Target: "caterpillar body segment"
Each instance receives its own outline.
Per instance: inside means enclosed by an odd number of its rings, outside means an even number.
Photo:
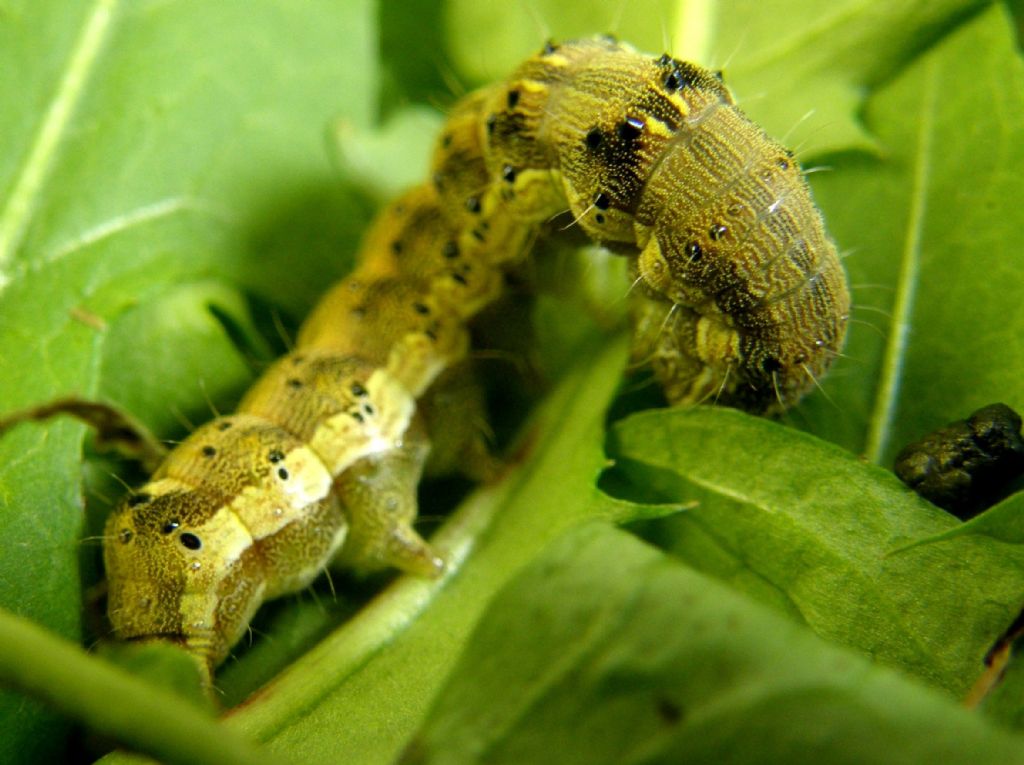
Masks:
[[[460,231],[457,251],[466,261],[493,269],[511,266],[525,258],[536,235],[536,222],[545,218],[553,203],[550,183],[546,178],[532,181],[525,176],[517,180],[501,169],[493,176],[488,165],[488,141],[486,117],[489,102],[506,90],[500,86],[493,86],[468,96],[456,105],[437,142],[432,162],[432,185],[451,225]],[[511,182],[529,192],[516,196],[509,187]]]
[[[330,291],[299,334],[296,348],[269,367],[243,398],[235,415],[220,417],[197,430],[169,454],[149,482],[123,501],[107,520],[104,555],[109,587],[108,614],[116,636],[131,640],[162,639],[180,643],[209,671],[224,659],[263,600],[302,589],[331,563],[369,570],[388,566],[428,577],[440,573],[443,561],[411,527],[417,512],[416,489],[424,471],[462,470],[475,479],[489,475],[494,466],[482,437],[482,396],[466,360],[468,333],[454,305],[453,283],[461,289],[477,288],[485,280],[454,280],[444,245],[455,238],[430,191],[403,199],[383,215],[389,229],[369,235],[357,271]],[[413,242],[415,267],[396,260],[402,249],[394,242]],[[456,429],[440,428],[457,416],[467,423]],[[441,431],[433,449],[431,433]]]
[[[642,289],[634,290],[636,336],[632,355],[637,362],[650,362],[672,403],[692,403],[712,397],[757,412],[785,409],[815,385],[843,344],[849,307],[845,275],[798,165],[789,153],[738,110],[717,74],[667,56],[649,57],[605,38],[549,46],[517,70],[504,85],[469,97],[467,109],[485,114],[478,128],[487,171],[509,215],[536,225],[566,209],[592,240],[635,259]]]
[[[422,395],[440,373],[465,357],[469,347],[469,334],[462,321],[429,293],[429,281],[413,279],[385,278],[366,283],[357,276],[343,281],[328,293],[313,317],[314,323],[300,333],[298,340],[300,349],[306,343],[313,343],[313,347],[329,347],[333,353],[363,353],[366,361],[385,371],[387,378],[400,383],[415,396]]]
[[[348,522],[331,488],[332,478],[318,458],[299,439],[258,417],[238,415],[209,422],[171,453],[150,482],[124,501],[108,520],[104,552],[108,589],[108,614],[117,636],[124,639],[165,639],[182,644],[208,669],[224,658],[264,599],[307,586],[344,542]],[[279,469],[287,471],[288,481],[280,479]]]

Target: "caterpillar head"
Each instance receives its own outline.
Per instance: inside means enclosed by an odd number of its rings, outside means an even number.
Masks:
[[[104,560],[109,584],[108,613],[115,635],[122,640],[159,640],[172,642],[186,648],[205,668],[212,668],[225,657],[229,646],[238,640],[262,600],[264,585],[254,558],[256,552],[249,534],[236,515],[225,510],[222,494],[192,488],[174,479],[161,479],[151,482],[122,502],[107,521]]]
[[[307,586],[344,541],[348,523],[330,490],[332,477],[306,444],[265,420],[245,414],[218,418],[195,431],[171,453],[148,484],[122,502],[107,522],[104,556],[109,586],[109,617],[117,637],[130,640],[162,639],[182,645],[211,669],[226,656],[262,600]]]

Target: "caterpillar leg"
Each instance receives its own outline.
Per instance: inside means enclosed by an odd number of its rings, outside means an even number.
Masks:
[[[726,399],[738,380],[728,380],[728,368],[719,368],[701,358],[699,330],[700,318],[692,309],[640,294],[633,297],[631,308],[634,320],[634,332],[630,360],[637,365],[649,365],[662,387],[669,402],[673,404],[693,404],[712,399]]]
[[[492,454],[489,443],[490,430],[487,421],[483,390],[471,362],[463,362],[445,372],[424,396],[420,403],[428,430],[432,438],[432,448],[425,472],[431,476],[459,474],[474,482],[486,482],[495,478],[500,472],[503,463]]]
[[[417,514],[417,488],[430,448],[421,422],[413,424],[401,445],[388,451],[363,458],[335,479],[334,490],[348,518],[349,528],[346,542],[334,560],[334,565],[366,571],[392,567],[420,576],[435,577],[444,570],[444,561],[412,527]]]

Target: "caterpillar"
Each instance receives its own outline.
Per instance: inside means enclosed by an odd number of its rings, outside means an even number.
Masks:
[[[108,616],[117,637],[130,640],[164,639],[186,647],[207,674],[227,656],[264,600],[304,588],[332,561],[365,570],[391,566],[422,576],[436,576],[445,563],[413,529],[417,486],[425,469],[450,472],[456,465],[474,479],[484,478],[491,462],[481,432],[471,426],[440,429],[435,423],[457,420],[453,408],[470,424],[483,401],[464,361],[469,337],[462,312],[485,280],[467,279],[451,246],[453,233],[429,188],[424,186],[392,205],[380,223],[388,236],[369,234],[358,269],[328,292],[301,329],[294,349],[268,368],[244,396],[233,415],[218,417],[192,433],[166,457],[148,482],[125,499],[107,519],[103,560],[108,580]],[[406,244],[416,258],[406,266],[402,254]]]
[[[108,517],[104,537],[109,619],[118,639],[175,641],[194,656],[208,676],[228,654],[263,601],[306,587],[327,565],[398,569],[424,576],[438,576],[445,562],[414,530],[417,485],[424,473],[460,470],[477,481],[494,473],[494,463],[476,422],[483,418],[482,394],[468,362],[469,322],[502,293],[504,271],[523,260],[549,221],[564,213],[593,241],[629,259],[632,272],[633,360],[650,365],[672,404],[689,404],[711,399],[763,414],[793,405],[825,371],[843,344],[849,304],[844,272],[796,160],[738,110],[718,74],[672,58],[647,56],[605,37],[545,46],[504,81],[471,94],[455,105],[436,142],[430,179],[384,209],[364,239],[354,272],[329,291],[299,330],[295,348],[269,368],[246,394],[233,415],[216,417],[172,450],[147,483],[124,499]]]
[[[845,274],[794,157],[739,111],[718,74],[667,56],[647,57],[607,37],[545,48],[517,70],[505,84],[469,101],[478,105],[487,174],[493,180],[489,191],[512,216],[534,223],[566,210],[593,241],[631,258],[638,288],[633,302],[635,362],[650,362],[671,403],[690,403],[710,398],[757,412],[780,411],[796,402],[825,371],[843,343],[850,306]]]

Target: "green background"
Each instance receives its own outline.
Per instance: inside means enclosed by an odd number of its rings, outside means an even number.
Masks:
[[[611,31],[644,51],[670,51],[722,70],[743,109],[798,152],[843,257],[855,301],[848,345],[820,390],[776,424],[716,408],[624,415],[654,399],[627,379],[619,321],[627,283],[608,260],[538,255],[537,271],[563,283],[534,310],[546,392],[507,455],[505,480],[470,495],[440,529],[438,542],[454,565],[443,582],[343,580],[273,604],[259,617],[254,645],[241,647],[219,676],[222,705],[232,706],[283,670],[269,690],[228,717],[231,733],[220,733],[188,704],[74,648],[96,642],[88,594],[99,578],[97,533],[132,466],[93,453],[84,426],[62,420],[21,426],[0,438],[0,644],[0,680],[0,762],[89,761],[120,739],[178,761],[246,759],[244,736],[266,745],[259,757],[331,762],[408,762],[599,761],[582,740],[614,762],[674,761],[680,757],[912,763],[950,740],[975,762],[1019,759],[1023,680],[1012,664],[1005,682],[973,713],[956,706],[983,672],[983,656],[1024,605],[1024,531],[1015,497],[964,526],[912,495],[885,470],[902,444],[994,400],[1024,409],[1024,257],[1018,240],[1024,217],[1024,81],[1016,4],[965,1],[724,2],[230,1],[6,0],[0,14],[0,415],[69,394],[112,401],[170,440],[233,402],[294,329],[325,286],[347,271],[372,212],[400,189],[426,178],[429,147],[449,104],[475,86],[501,78],[545,41]],[[182,665],[162,655],[121,660],[179,682]],[[595,523],[624,525],[655,547]],[[629,630],[617,628],[619,612],[636,614]],[[699,638],[709,623],[726,637]]]

